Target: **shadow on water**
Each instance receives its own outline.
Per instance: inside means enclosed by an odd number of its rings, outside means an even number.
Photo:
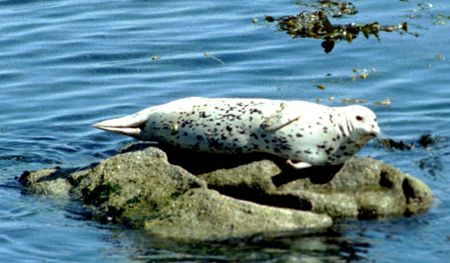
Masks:
[[[162,240],[157,237],[150,236],[140,231],[129,230],[117,232],[111,241],[120,240],[116,245],[119,250],[129,252],[131,260],[141,261],[162,262],[188,261],[237,262],[260,262],[264,261],[271,262],[296,262],[309,259],[329,261],[355,261],[366,260],[365,255],[371,244],[362,239],[351,239],[344,236],[340,233],[338,228],[329,228],[319,232],[315,230],[311,232],[302,230],[284,233],[257,234],[250,236],[223,240],[193,241],[185,242],[166,239]]]
[[[114,249],[129,255],[129,259],[133,261],[158,262],[184,262],[188,261],[203,262],[300,262],[311,260],[318,262],[365,262],[374,260],[370,252],[380,239],[389,244],[393,245],[392,250],[405,231],[418,228],[427,224],[432,218],[425,219],[419,216],[405,219],[394,219],[376,222],[372,221],[344,220],[336,220],[331,228],[319,230],[300,230],[296,231],[259,234],[238,238],[220,240],[194,241],[186,242],[159,238],[137,230],[123,230],[117,231],[106,241],[114,243]],[[389,253],[384,255],[378,255],[380,260],[387,257]]]

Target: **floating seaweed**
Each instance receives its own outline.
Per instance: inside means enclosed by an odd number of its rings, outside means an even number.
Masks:
[[[326,85],[322,84],[318,84],[314,85],[317,86],[315,87],[321,90],[324,90],[328,87]]]
[[[439,140],[435,137],[434,137],[430,134],[424,134],[419,138],[418,143],[419,145],[425,148],[429,147],[429,146],[434,144]]]
[[[414,148],[414,144],[412,143],[406,143],[403,141],[398,141],[388,138],[386,139],[379,139],[378,142],[378,147],[387,149],[392,150],[399,150],[401,151],[410,150]]]
[[[380,32],[392,32],[396,31],[403,32],[408,32],[408,24],[404,22],[398,25],[381,25],[377,22],[362,24],[351,23],[349,24],[332,24],[329,19],[327,13],[332,17],[340,17],[345,14],[352,15],[357,13],[355,6],[351,3],[328,0],[330,1],[323,0],[310,6],[300,1],[296,3],[302,6],[315,7],[316,11],[301,11],[298,15],[288,16],[283,16],[279,18],[275,18],[271,16],[265,16],[266,22],[278,22],[278,26],[281,31],[285,31],[294,38],[308,38],[323,39],[321,45],[327,54],[332,51],[337,41],[344,40],[350,43],[361,33],[368,39],[371,35],[380,40],[379,36]]]
[[[372,72],[376,72],[376,69],[372,68],[373,69],[368,70],[364,68],[360,70],[361,69],[355,68],[352,71],[357,74],[352,76],[352,81],[356,81],[357,78],[364,79],[368,78],[369,76],[369,72],[374,73]]]
[[[400,150],[402,151],[414,149],[416,146],[424,148],[428,148],[432,145],[438,142],[438,138],[435,137],[430,134],[422,134],[419,138],[418,140],[411,142],[405,142],[400,140],[398,141],[388,138],[379,139],[377,143],[378,147],[387,149],[392,150]]]
[[[386,99],[380,101],[376,101],[375,104],[378,105],[387,106],[387,107],[391,106],[391,100],[390,98],[386,98]]]
[[[344,15],[353,15],[357,13],[358,12],[355,6],[350,2],[342,2],[338,1],[328,0],[312,1],[315,3],[311,4],[305,3],[311,1],[305,1],[297,0],[296,3],[297,5],[307,7],[311,7],[319,9],[324,11],[329,14],[333,17],[341,17]]]
[[[342,103],[347,104],[358,104],[365,103],[368,101],[364,99],[347,98],[343,98],[342,101]]]

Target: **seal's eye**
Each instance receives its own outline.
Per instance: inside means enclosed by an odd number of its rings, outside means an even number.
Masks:
[[[362,121],[363,119],[364,118],[358,115],[356,117],[357,122],[358,121]]]

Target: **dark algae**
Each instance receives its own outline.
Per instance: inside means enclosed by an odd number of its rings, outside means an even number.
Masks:
[[[393,151],[397,150],[402,151],[409,151],[420,148],[424,149],[427,155],[419,160],[418,161],[418,167],[422,170],[427,171],[430,175],[435,176],[437,172],[442,170],[442,163],[439,156],[435,152],[435,148],[439,148],[441,143],[443,140],[442,138],[426,133],[428,134],[422,134],[418,139],[411,141],[396,140],[389,138],[385,138],[377,140],[377,147],[387,149],[385,150]]]
[[[379,148],[384,148],[390,150],[401,150],[399,151],[411,150],[415,148],[416,147],[429,148],[434,144],[436,144],[439,140],[438,138],[430,134],[422,134],[417,140],[408,142],[401,140],[396,140],[389,138],[387,138],[379,139],[377,143]]]
[[[361,33],[367,40],[371,35],[380,41],[380,32],[408,32],[408,25],[405,21],[397,25],[383,25],[378,22],[339,24],[334,22],[329,18],[338,19],[344,16],[352,16],[358,12],[354,4],[349,2],[331,1],[321,0],[323,1],[315,1],[311,4],[304,3],[304,1],[297,1],[297,4],[303,9],[298,15],[288,15],[277,18],[268,15],[265,18],[267,22],[278,22],[278,27],[281,31],[285,31],[294,38],[311,38],[323,40],[321,44],[327,54],[332,51],[336,43],[342,40],[346,41],[350,43]]]

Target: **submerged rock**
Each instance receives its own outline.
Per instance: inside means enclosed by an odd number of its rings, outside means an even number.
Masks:
[[[416,214],[426,210],[432,205],[432,193],[426,185],[388,165],[368,158],[352,158],[342,166],[296,170],[291,169],[281,160],[267,160],[266,156],[234,156],[208,155],[209,160],[202,154],[165,149],[169,154],[169,159],[164,151],[154,147],[116,155],[101,162],[90,169],[75,172],[53,169],[24,173],[18,180],[33,193],[72,196],[82,201],[99,221],[116,222],[132,228],[141,228],[158,237],[186,240],[220,239],[246,236],[262,233],[323,228],[332,225],[332,218],[373,218]],[[171,163],[188,163],[187,170]]]

